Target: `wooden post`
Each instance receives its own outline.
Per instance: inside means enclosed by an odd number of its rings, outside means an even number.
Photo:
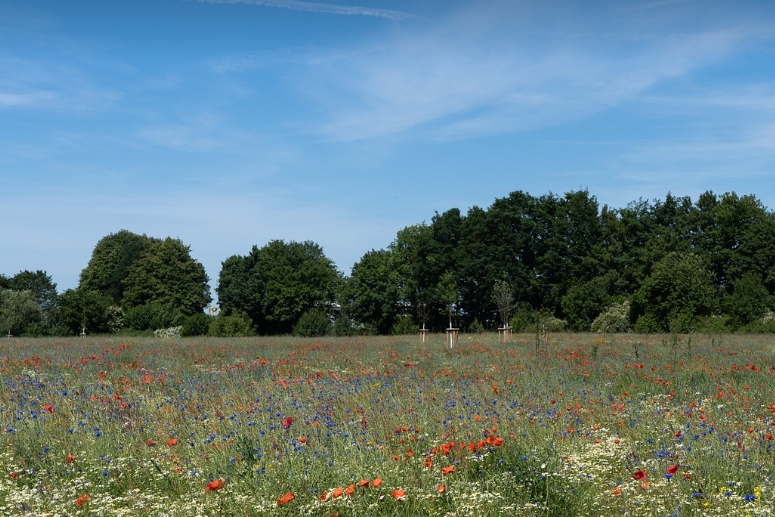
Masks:
[[[6,337],[8,338],[13,337],[10,331],[11,330],[9,330]]]
[[[505,343],[507,341],[511,340],[512,334],[512,330],[510,326],[506,325],[506,326],[499,328],[498,327],[499,338],[499,342]]]
[[[451,350],[458,341],[459,333],[459,328],[450,327],[446,329],[447,341],[449,344]]]
[[[85,327],[82,327],[82,331],[80,335],[83,339],[86,336]]]
[[[420,333],[422,341],[422,343],[426,343],[427,339],[427,335],[429,331],[429,330],[425,328],[421,328],[423,329],[420,329]]]

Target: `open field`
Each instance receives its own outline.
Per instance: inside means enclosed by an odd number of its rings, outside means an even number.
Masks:
[[[444,347],[442,335],[423,345],[417,337],[369,338],[260,338],[163,341],[132,339],[0,340],[0,424],[0,515],[311,515],[316,516],[663,515],[772,515],[775,500],[773,434],[775,430],[775,353],[771,336],[674,336],[555,334],[538,347],[534,335],[519,335],[509,344],[499,344],[493,335],[463,336],[454,351]]]

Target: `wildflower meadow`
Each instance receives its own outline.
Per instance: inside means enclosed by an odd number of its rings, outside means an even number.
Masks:
[[[525,333],[504,344],[493,335],[467,335],[451,350],[439,334],[423,344],[418,337],[160,339],[138,338],[6,339],[0,342],[0,441],[0,515],[191,516],[446,516],[547,515],[587,516],[772,515],[775,498],[775,352],[771,336],[725,335],[550,334],[546,340]]]

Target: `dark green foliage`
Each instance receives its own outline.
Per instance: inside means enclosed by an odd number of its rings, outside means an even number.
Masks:
[[[730,294],[724,298],[724,311],[729,317],[732,327],[739,327],[747,325],[761,318],[770,304],[770,296],[760,277],[754,273],[748,273],[732,283]]]
[[[233,313],[227,315],[223,313],[211,321],[209,326],[208,335],[214,337],[246,337],[255,335],[255,330],[249,317],[244,313],[235,310]]]
[[[335,318],[332,329],[333,334],[338,337],[352,336],[357,334],[357,329],[350,318],[345,315],[340,315]]]
[[[246,337],[255,335],[255,331],[250,318],[245,313],[238,311],[234,311],[227,315],[222,312],[215,318],[211,321],[209,326],[208,335],[212,337]]]
[[[354,265],[350,277],[343,287],[343,305],[347,307],[347,313],[358,323],[375,325],[380,334],[389,334],[401,313],[400,298],[401,282],[398,269],[394,263],[394,256],[392,251],[388,250],[366,252],[359,262]]]
[[[111,313],[110,309],[113,303],[111,298],[96,291],[89,291],[81,289],[68,289],[59,298],[59,323],[71,334],[80,334],[85,327],[87,333],[104,333],[111,331]]]
[[[710,316],[718,309],[717,291],[713,283],[712,277],[701,257],[692,253],[671,252],[655,265],[651,274],[632,298],[632,316],[636,321],[635,328],[637,332],[652,332],[656,331],[671,332],[691,332],[696,327],[699,317]],[[645,318],[641,323],[640,318]]]
[[[321,310],[314,308],[305,312],[299,319],[293,328],[293,335],[304,337],[314,337],[325,336],[331,329],[331,322],[328,316]]]
[[[474,319],[468,326],[468,332],[472,334],[483,334],[486,330],[484,326],[476,319]]]
[[[157,241],[144,235],[138,235],[126,230],[122,230],[117,233],[102,238],[95,247],[88,265],[81,273],[80,278],[79,288],[85,291],[96,291],[111,298],[114,304],[118,304],[122,302],[125,285],[124,281],[129,273],[130,266],[138,259],[145,248],[152,242]]]
[[[57,296],[56,284],[48,274],[44,271],[38,270],[34,272],[25,270],[18,273],[9,279],[7,284],[9,289],[17,291],[30,291],[33,295],[35,300],[46,314],[52,313],[56,309],[57,303]]]
[[[588,331],[592,323],[610,304],[612,299],[608,292],[610,282],[608,277],[600,276],[586,282],[571,286],[561,302],[563,313],[571,328],[578,331]]]
[[[139,256],[129,267],[124,283],[124,295],[122,299],[122,306],[127,312],[131,309],[151,303],[173,307],[175,311],[185,316],[192,315],[202,311],[212,299],[209,293],[208,278],[202,265],[190,256],[190,248],[177,239],[167,238],[161,241],[152,241],[142,251]]]
[[[203,313],[198,313],[187,317],[183,320],[181,332],[181,337],[196,336],[203,336],[208,334],[209,328],[212,318]]]
[[[129,328],[136,330],[155,330],[168,328],[178,326],[183,324],[185,320],[185,316],[178,310],[173,305],[151,302],[146,304],[130,308],[125,312],[124,319],[124,325]]]
[[[407,315],[408,316],[402,316],[398,318],[392,329],[392,335],[413,335],[418,333],[419,329],[417,324],[412,317]]]
[[[227,313],[236,310],[245,312],[262,334],[290,333],[302,314],[314,307],[331,307],[342,282],[341,276],[330,259],[325,256],[321,247],[310,241],[302,243],[276,240],[261,248],[254,246],[247,256],[232,256],[224,262],[219,277],[217,291],[221,308]]]

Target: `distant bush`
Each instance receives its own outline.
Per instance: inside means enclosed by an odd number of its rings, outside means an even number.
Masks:
[[[393,324],[392,333],[394,335],[405,335],[416,334],[418,331],[418,326],[415,322],[412,317],[408,315],[400,316],[394,325]]]
[[[322,310],[312,308],[304,313],[293,328],[293,335],[304,337],[317,337],[327,335],[331,329],[331,323],[329,318]]]
[[[197,313],[186,318],[183,322],[181,332],[181,336],[185,337],[190,336],[202,336],[208,334],[211,321],[212,318],[203,313]]]
[[[137,330],[153,330],[173,327],[182,325],[184,318],[180,311],[169,305],[164,305],[152,302],[144,305],[133,307],[126,311],[123,321],[124,326]]]
[[[154,330],[154,338],[159,339],[172,339],[181,337],[181,332],[182,326],[178,326],[167,328]]]
[[[719,334],[733,331],[730,325],[730,318],[727,316],[713,315],[699,319],[695,332],[709,334]]]
[[[334,335],[338,337],[343,337],[356,335],[357,330],[352,320],[348,317],[344,315],[341,315],[335,318],[332,329]]]
[[[630,331],[630,305],[629,301],[624,301],[620,303],[615,303],[611,305],[597,316],[591,324],[591,331],[601,333],[621,333]]]
[[[486,330],[484,326],[476,319],[474,319],[474,321],[469,324],[468,328],[468,332],[474,334],[483,334]]]
[[[208,332],[208,336],[217,337],[242,337],[251,336],[255,334],[251,319],[244,313],[236,311],[228,315],[221,314],[210,322]]]

